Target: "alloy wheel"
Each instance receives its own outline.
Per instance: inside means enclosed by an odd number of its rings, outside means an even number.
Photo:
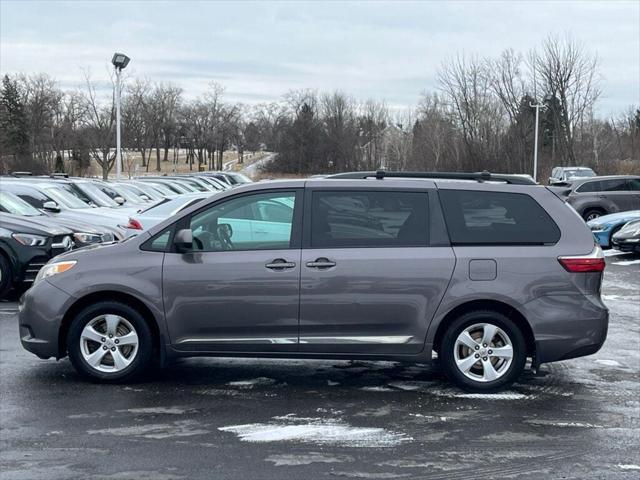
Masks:
[[[505,375],[512,363],[514,354],[512,341],[502,329],[490,323],[477,323],[466,328],[458,335],[454,348],[455,365],[468,378],[478,382],[490,382],[498,379]]]
[[[86,363],[92,368],[98,371],[108,373],[114,373],[122,371],[132,363],[138,353],[139,345],[138,335],[132,324],[121,316],[113,314],[105,314],[94,318],[85,325],[80,336],[80,351]]]

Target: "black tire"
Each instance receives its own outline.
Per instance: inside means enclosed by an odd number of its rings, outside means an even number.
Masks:
[[[494,311],[482,311],[469,312],[459,317],[450,324],[445,332],[441,342],[439,359],[445,374],[450,381],[465,391],[472,392],[489,393],[503,389],[511,385],[522,373],[525,365],[527,356],[525,339],[519,327],[505,315]],[[513,355],[511,363],[498,379],[491,381],[480,381],[467,377],[457,366],[455,356],[455,344],[458,337],[466,328],[480,323],[491,324],[500,328],[510,339],[513,350]]]
[[[596,208],[591,208],[584,211],[582,216],[585,221],[586,222],[592,220],[601,216],[605,215],[606,213],[604,210]],[[592,217],[594,218],[589,218]]]
[[[152,333],[147,323],[139,311],[124,303],[109,301],[102,301],[85,308],[74,318],[70,326],[67,337],[67,345],[69,357],[75,369],[85,378],[103,383],[124,383],[135,379],[142,375],[152,365],[153,350]],[[116,372],[103,372],[92,367],[84,358],[81,348],[81,335],[86,325],[93,320],[103,315],[116,315],[123,318],[133,326],[138,338],[138,349],[129,365],[125,368]]]
[[[13,275],[11,266],[9,262],[6,257],[2,254],[0,254],[0,300],[5,298],[9,292],[12,286],[12,281]]]

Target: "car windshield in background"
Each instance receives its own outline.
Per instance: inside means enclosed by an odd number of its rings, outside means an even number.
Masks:
[[[58,186],[51,186],[49,187],[44,187],[44,191],[59,204],[67,207],[71,209],[87,209],[92,208],[90,205],[84,202],[79,198],[68,191]]]
[[[571,177],[583,177],[583,178],[596,176],[594,172],[591,170],[582,169],[578,169],[576,170],[566,170],[566,177],[570,178]]]
[[[97,206],[108,207],[113,208],[118,206],[118,203],[116,202],[106,194],[96,185],[92,183],[88,182],[82,182],[73,185],[84,192],[91,197],[91,199]]]
[[[7,192],[0,191],[0,211],[4,211],[7,213],[24,216],[42,216],[41,212],[15,195]]]

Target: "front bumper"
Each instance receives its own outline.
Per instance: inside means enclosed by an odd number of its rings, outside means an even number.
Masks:
[[[72,298],[67,294],[50,283],[46,280],[41,280],[21,296],[19,307],[19,330],[22,346],[27,350],[44,359],[52,357],[60,358],[59,345],[59,335],[62,319]]]
[[[596,241],[601,247],[605,247],[605,248],[610,246],[610,232],[611,234],[610,228],[606,230],[597,232],[592,232]]]
[[[636,239],[618,239],[613,241],[612,245],[615,249],[626,252],[640,252],[640,242]]]
[[[608,308],[604,304],[598,295],[559,295],[541,297],[527,304],[525,316],[529,319],[534,335],[536,347],[536,360],[538,364],[569,359],[594,354],[601,348],[607,337],[609,314]]]

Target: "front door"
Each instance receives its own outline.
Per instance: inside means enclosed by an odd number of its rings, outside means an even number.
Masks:
[[[181,222],[193,231],[193,251],[186,253],[166,253],[163,268],[163,289],[166,317],[172,343],[176,349],[188,351],[291,351],[297,349],[300,266],[300,191],[294,189],[241,194],[205,207]]]
[[[305,201],[305,240],[301,263],[300,352],[383,354],[416,354],[423,349],[428,326],[444,294],[456,262],[450,246],[429,247],[428,195],[426,191],[364,190],[335,190],[309,189]]]

